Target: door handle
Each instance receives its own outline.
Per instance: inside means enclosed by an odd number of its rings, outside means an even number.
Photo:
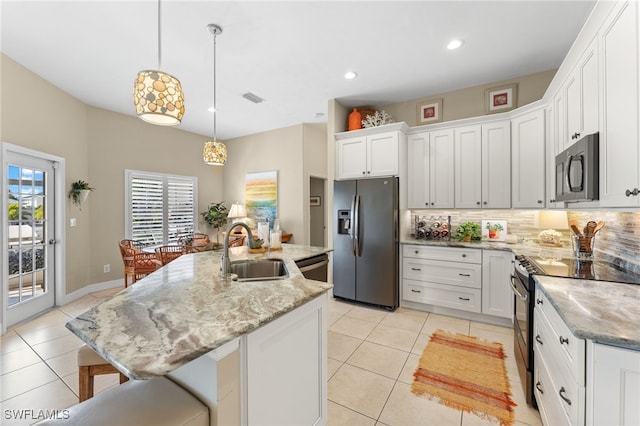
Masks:
[[[421,268],[413,268],[412,266],[411,270],[416,271],[421,271]]]
[[[459,273],[459,276],[468,277],[472,276],[469,274],[467,274]]]
[[[59,242],[55,239],[50,239],[48,242],[48,244],[53,245],[57,244]]]
[[[355,216],[355,194],[352,198],[350,214],[350,223],[351,227],[349,232],[351,239],[352,250],[352,254],[355,256],[356,255],[355,240],[355,230],[356,224],[354,214]]]
[[[564,395],[566,391],[564,387],[560,387],[562,388],[559,391],[559,395],[568,405],[572,405],[572,403],[570,399],[569,399]]]
[[[541,340],[540,335],[536,335],[535,340],[541,345],[543,345],[543,341]]]
[[[356,194],[355,199],[355,255],[358,256],[360,255],[360,247],[359,226],[360,216],[359,212],[360,204],[360,196]]]

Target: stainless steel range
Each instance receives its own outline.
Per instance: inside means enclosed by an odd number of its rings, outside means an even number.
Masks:
[[[512,278],[512,290],[515,296],[514,313],[514,349],[519,372],[528,404],[536,406],[533,390],[533,371],[534,367],[533,342],[533,319],[535,286],[534,275],[544,275],[580,279],[607,281],[634,284],[640,284],[640,275],[624,269],[615,264],[602,261],[586,261],[575,259],[554,259],[539,257],[529,257],[518,255],[515,258],[515,274]]]

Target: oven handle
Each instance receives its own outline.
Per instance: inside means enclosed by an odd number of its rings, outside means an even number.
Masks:
[[[517,278],[513,275],[511,275],[510,286],[512,290],[512,292],[516,295],[524,302],[526,302],[528,299],[528,294],[522,295],[517,289],[514,283],[514,279],[516,279]]]

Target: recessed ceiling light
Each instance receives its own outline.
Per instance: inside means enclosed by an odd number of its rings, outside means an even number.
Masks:
[[[454,39],[449,42],[447,46],[448,49],[453,50],[458,48],[462,46],[464,42],[463,40],[458,39]]]
[[[357,78],[358,74],[357,73],[352,71],[349,71],[345,73],[344,78],[349,80]]]

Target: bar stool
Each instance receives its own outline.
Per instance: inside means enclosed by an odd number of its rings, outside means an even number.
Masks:
[[[85,344],[78,351],[77,358],[79,370],[79,401],[82,402],[94,396],[94,376],[98,375],[118,373],[120,376],[120,384],[129,380],[127,377],[107,361]]]

